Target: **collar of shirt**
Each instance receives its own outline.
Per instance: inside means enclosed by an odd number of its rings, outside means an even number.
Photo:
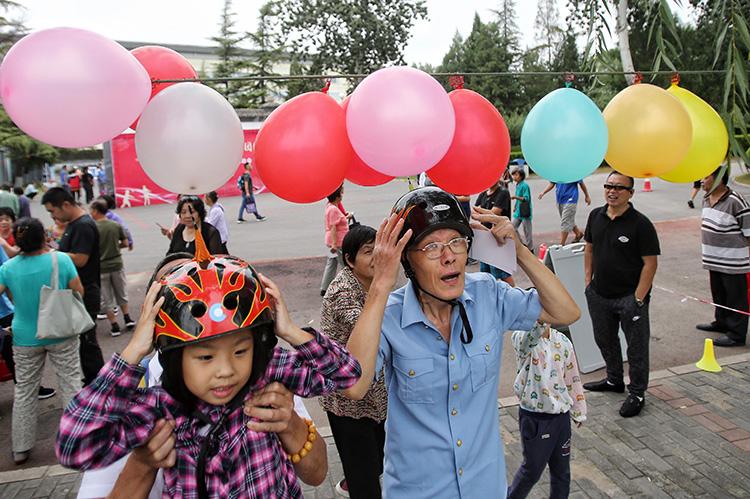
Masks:
[[[406,284],[403,305],[403,310],[401,318],[401,327],[404,328],[416,323],[422,323],[427,326],[432,326],[431,322],[427,319],[421,306],[414,287],[413,281],[409,280]],[[468,303],[473,303],[474,299],[471,293],[465,287],[462,295],[457,299],[466,307]],[[466,277],[465,271],[463,276]]]

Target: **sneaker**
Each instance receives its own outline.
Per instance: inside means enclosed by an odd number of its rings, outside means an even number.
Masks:
[[[589,391],[598,392],[611,391],[609,392],[623,393],[625,388],[623,383],[614,384],[605,379],[599,381],[593,382],[584,383],[583,388]]]
[[[243,219],[237,219],[236,223],[241,224],[245,222],[245,220]]]
[[[264,221],[268,218],[265,216],[257,216],[256,219],[258,221]]]
[[[126,314],[124,317],[125,325],[126,329],[130,329],[134,327],[136,323],[130,316]]]
[[[106,314],[104,313],[98,313],[96,318],[98,319],[96,320],[103,320],[107,318]]]
[[[38,391],[38,399],[41,400],[47,399],[52,397],[56,395],[56,390],[52,388],[49,388],[41,386],[40,387]]]
[[[120,327],[118,323],[112,323],[111,326],[111,331],[110,333],[112,337],[116,337],[121,335],[121,331]]]
[[[13,460],[16,465],[20,465],[24,463],[28,460],[30,453],[30,451],[24,451],[22,452],[14,452],[12,453],[13,457]]]
[[[694,202],[692,200],[688,200],[687,203],[689,207],[689,208],[693,209],[694,207]]]
[[[637,396],[633,394],[629,394],[625,401],[622,405],[619,411],[620,415],[625,418],[632,417],[638,415],[641,411],[645,404],[645,398]]]
[[[338,495],[344,497],[349,497],[348,486],[348,485],[345,478],[344,478],[338,482],[335,487],[335,490]]]

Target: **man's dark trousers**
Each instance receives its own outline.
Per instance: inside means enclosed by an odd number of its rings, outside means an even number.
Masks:
[[[100,307],[100,287],[97,285],[88,285],[85,287],[83,300],[87,311],[94,322],[94,327],[80,335],[79,351],[82,370],[84,379],[82,384],[87,385],[96,378],[97,374],[104,364],[103,355],[96,336],[96,322]]]
[[[626,339],[630,381],[627,391],[636,396],[643,397],[648,386],[649,372],[649,342],[650,338],[649,305],[650,297],[646,298],[643,307],[636,304],[634,293],[618,298],[606,298],[599,295],[590,284],[586,289],[585,293],[593,327],[595,340],[606,363],[607,380],[614,384],[622,384],[624,379],[622,354],[619,336],[619,327],[623,330]]]
[[[508,499],[518,499],[525,498],[539,479],[545,468],[549,463],[550,471],[550,499],[566,498],[569,496],[570,480],[571,425],[569,412],[558,414],[536,413],[519,408],[519,425],[523,448],[524,461],[515,475],[508,492]]]
[[[748,287],[746,274],[730,274],[714,271],[709,271],[712,296],[715,303],[739,310],[748,311]],[[715,307],[715,324],[726,331],[728,337],[733,340],[745,344],[748,327],[748,316],[717,307]]]

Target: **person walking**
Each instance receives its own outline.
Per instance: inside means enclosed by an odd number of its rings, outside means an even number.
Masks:
[[[58,245],[60,251],[68,254],[76,267],[85,292],[83,296],[84,305],[94,323],[100,308],[100,272],[99,233],[95,223],[82,207],[77,204],[71,193],[60,187],[52,187],[43,196],[41,202],[53,218],[67,224]],[[80,335],[80,358],[85,386],[91,382],[104,364],[102,352],[96,336],[96,324],[91,329]]]
[[[211,191],[204,196],[205,202],[209,209],[206,217],[206,221],[218,230],[223,248],[223,254],[229,254],[227,247],[229,232],[225,214],[225,209],[218,201],[218,195],[216,191]]]
[[[252,176],[251,177],[252,166],[249,160],[244,163],[245,172],[238,178],[238,186],[240,189],[242,197],[241,204],[238,216],[237,223],[244,223],[244,212],[246,211],[255,215],[257,221],[262,221],[266,220],[266,217],[261,215],[258,210],[253,191]]]
[[[528,184],[525,182],[526,174],[524,167],[517,167],[511,171],[511,176],[516,183],[515,194],[510,198],[516,201],[513,216],[513,226],[517,231],[521,226],[523,229],[523,235],[522,242],[533,254],[532,217],[532,209],[531,192]]]
[[[106,201],[102,199],[97,199],[90,204],[90,214],[95,222],[99,233],[100,249],[100,263],[102,307],[111,326],[111,336],[116,337],[121,335],[121,328],[116,318],[115,305],[122,311],[125,329],[132,329],[136,323],[129,315],[127,288],[127,280],[120,248],[128,248],[128,241],[122,226],[111,220],[107,219],[106,215],[108,208]]]
[[[599,381],[585,383],[584,388],[590,391],[610,391],[620,393],[625,392],[622,355],[618,331],[621,327],[626,338],[630,381],[627,387],[629,394],[619,410],[621,417],[633,417],[640,413],[644,405],[649,376],[649,353],[650,325],[649,312],[650,294],[660,249],[657,233],[650,220],[635,209],[630,201],[634,191],[634,178],[612,171],[604,183],[605,205],[595,209],[589,214],[585,235],[584,267],[586,288],[585,293],[593,327],[594,338],[606,364],[606,377]]]
[[[325,224],[325,243],[329,250],[327,255],[326,264],[321,282],[320,295],[324,296],[328,287],[336,274],[337,268],[343,268],[344,264],[342,254],[341,247],[343,240],[349,229],[347,217],[338,206],[342,202],[343,196],[343,184],[327,197],[327,201],[324,218]]]
[[[75,168],[68,178],[68,183],[70,187],[71,192],[76,202],[80,202],[81,175],[80,169]]]
[[[31,217],[30,204],[30,199],[24,194],[24,190],[20,187],[14,187],[13,192],[17,197],[19,204],[18,218]]]
[[[84,168],[81,174],[81,186],[85,192],[85,196],[86,204],[90,204],[94,197],[94,177],[89,171],[89,167],[84,167]]]
[[[703,202],[701,231],[703,268],[709,271],[710,284],[713,303],[744,312],[748,311],[748,286],[746,276],[750,271],[750,253],[748,249],[750,234],[750,206],[741,194],[728,187],[729,167],[720,178],[721,166],[713,173],[702,180],[702,189],[706,192]],[[728,347],[745,345],[748,327],[748,316],[719,307],[715,307],[714,322],[695,326],[701,331],[725,333],[713,341],[714,345]]]
[[[510,219],[512,217],[511,208],[511,197],[502,176],[497,182],[478,195],[475,205],[500,216],[506,217]],[[501,279],[510,285],[515,286],[513,278],[511,274],[491,265],[480,261],[480,271],[489,273],[497,279]],[[491,224],[485,222],[484,226],[490,230]]]
[[[591,200],[585,184],[582,179],[577,182],[563,183],[555,183],[551,182],[543,192],[539,194],[538,198],[540,201],[549,190],[555,189],[557,206],[561,221],[561,232],[560,245],[565,246],[569,232],[574,232],[574,238],[573,243],[577,243],[583,238],[584,234],[575,223],[575,218],[579,196],[578,190],[579,186],[584,195],[584,200],[587,205],[591,205]]]
[[[19,464],[26,462],[36,441],[36,431],[38,414],[38,396],[45,359],[49,359],[56,373],[64,407],[69,403],[81,387],[81,366],[79,358],[78,337],[62,339],[37,339],[37,324],[40,301],[40,289],[44,286],[50,286],[53,268],[52,253],[47,247],[44,227],[38,219],[24,218],[15,223],[14,233],[22,253],[0,266],[0,294],[9,291],[13,296],[15,311],[12,321],[13,356],[15,363],[16,383],[14,389],[12,424],[12,451],[14,463]],[[58,284],[61,289],[71,289],[80,293],[84,290],[71,258],[63,253],[56,253],[58,272]]]
[[[536,289],[520,290],[481,272],[466,273],[466,265],[473,232],[455,197],[436,187],[424,187],[405,194],[394,205],[391,216],[382,223],[376,235],[374,251],[374,275],[362,311],[346,346],[362,367],[362,376],[356,384],[342,392],[349,398],[362,399],[382,367],[388,396],[383,494],[387,498],[505,498],[507,489],[504,451],[499,429],[497,395],[504,333],[509,330],[530,329],[536,321],[567,325],[579,319],[580,311],[557,277],[519,241],[509,220],[474,206],[472,219],[492,224],[491,234],[499,244],[515,244],[519,264]],[[410,281],[392,293],[401,265]]]
[[[334,439],[342,464],[345,478],[336,483],[336,490],[341,494],[346,494],[355,499],[381,499],[380,477],[383,467],[387,397],[383,378],[381,372],[362,400],[351,400],[339,393],[322,396],[319,400],[322,407],[326,412]],[[338,344],[345,346],[362,310],[374,274],[373,251],[376,232],[372,227],[358,225],[351,228],[344,238],[341,247],[343,255],[344,266],[331,283],[322,301],[321,318],[321,331]]]

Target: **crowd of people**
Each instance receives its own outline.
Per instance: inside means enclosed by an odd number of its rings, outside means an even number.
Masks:
[[[55,223],[46,230],[9,188],[0,190],[0,325],[4,327],[3,357],[15,375],[11,452],[17,465],[27,461],[35,443],[38,399],[56,394],[41,385],[41,373],[47,358],[57,375],[63,413],[56,450],[62,465],[83,470],[96,493],[140,497],[160,492],[172,497],[244,495],[299,497],[300,482],[319,484],[327,471],[324,445],[299,398],[319,395],[344,469],[335,490],[351,497],[525,497],[549,465],[551,497],[567,497],[570,486],[571,421],[579,426],[587,420],[585,391],[629,392],[618,412],[623,417],[636,417],[644,408],[649,373],[650,295],[661,247],[654,224],[633,206],[634,179],[614,171],[605,178],[603,205],[592,210],[582,230],[575,221],[580,189],[587,205],[592,201],[585,182],[551,183],[536,197],[539,201],[554,188],[560,221],[560,241],[584,244],[585,298],[597,345],[607,366],[604,379],[582,384],[572,341],[558,330],[578,320],[581,310],[558,278],[533,252],[531,192],[523,166],[514,167],[471,203],[428,184],[404,194],[377,229],[359,223],[343,207],[344,185],[329,194],[324,212],[325,242],[329,252],[320,287],[322,299],[320,330],[296,327],[277,284],[231,254],[225,212],[217,193],[179,196],[172,226],[161,231],[169,240],[166,257],[155,267],[139,320],[131,319],[122,251],[135,245],[112,196],[89,197],[83,179],[48,189],[40,201]],[[719,346],[745,345],[748,315],[731,311],[748,309],[750,206],[716,171],[700,183],[705,192],[702,230],[703,266],[709,270],[712,296],[718,305],[714,321],[697,328],[724,334],[714,341]],[[127,346],[106,363],[94,327],[72,338],[52,340],[38,338],[39,288],[49,285],[54,274],[60,287],[78,292],[92,321],[106,317],[113,337],[132,329]],[[511,332],[517,367],[513,388],[518,398],[523,462],[508,485],[496,403],[504,332]],[[514,244],[517,263],[533,286],[521,290],[510,273],[481,261],[479,272],[466,272],[476,231],[486,231],[500,244]],[[249,164],[237,183],[243,197],[238,222],[247,211],[260,219],[252,189]],[[618,330],[625,333],[630,381],[626,388]],[[108,469],[104,492],[93,469]],[[394,291],[401,270],[408,282]]]

